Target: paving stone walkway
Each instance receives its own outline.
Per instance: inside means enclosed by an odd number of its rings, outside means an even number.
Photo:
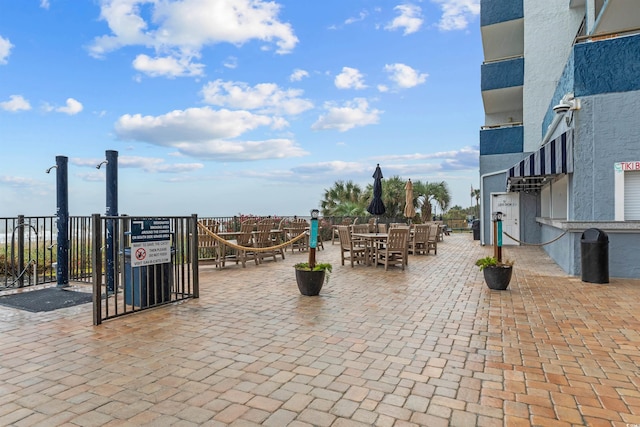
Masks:
[[[0,425],[23,426],[419,426],[629,426],[640,422],[640,281],[611,278],[611,284],[591,284],[566,275],[537,247],[505,247],[504,256],[515,260],[514,277],[507,291],[490,291],[473,261],[492,252],[465,233],[446,236],[435,256],[411,256],[408,269],[340,266],[338,247],[327,242],[316,258],[334,264],[334,271],[319,297],[303,297],[296,288],[292,264],[306,260],[307,254],[287,252],[287,260],[243,267],[233,265],[221,270],[202,264],[200,298],[92,326],[91,304],[36,314],[0,306]]]

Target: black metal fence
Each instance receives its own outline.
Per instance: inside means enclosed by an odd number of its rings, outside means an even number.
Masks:
[[[51,282],[55,282],[56,242],[56,228],[54,216],[35,217],[27,217],[21,215],[10,218],[0,218],[0,289],[16,287],[20,287]]]
[[[183,217],[163,217],[168,221],[170,232],[171,262],[136,268],[131,261],[131,240],[129,231],[133,221],[143,221],[150,217],[105,217],[96,214],[92,216],[69,216],[68,237],[68,282],[92,285],[94,290],[94,323],[99,324],[104,320],[184,299],[198,297],[197,216]],[[0,290],[24,287],[57,282],[57,218],[53,216],[39,217],[20,216],[12,218],[0,218]]]
[[[0,289],[16,288],[56,282],[57,252],[57,229],[55,216],[29,217],[22,215],[0,218]],[[69,254],[68,277],[70,281],[88,283],[92,282],[92,261],[91,254],[93,217],[89,216],[69,216]],[[239,231],[241,223],[249,219],[260,220],[268,217],[240,215],[236,216],[219,216],[201,217],[205,219],[214,220],[220,224],[220,231]],[[321,218],[321,225],[332,225],[339,224],[346,219],[352,222],[366,223],[371,217],[342,217],[336,216]],[[320,238],[324,240],[331,240],[331,227],[322,227]],[[297,218],[309,219],[309,217],[283,216],[268,216],[271,218],[285,221],[291,221]],[[392,219],[380,218],[379,223],[394,222],[404,222],[404,218]]]
[[[120,216],[116,217],[107,217],[96,214],[91,217],[91,250],[92,280],[94,284],[94,324],[98,325],[106,320],[181,300],[199,297],[197,242],[197,216],[185,217],[164,217],[160,218]],[[139,253],[149,254],[158,247],[148,242],[149,248],[132,246],[131,228],[133,224],[156,220],[168,223],[169,241],[160,243],[168,245],[169,258],[164,262],[145,265],[137,265],[136,260],[140,260]]]

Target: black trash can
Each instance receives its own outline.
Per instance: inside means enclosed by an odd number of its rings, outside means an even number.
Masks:
[[[136,306],[142,308],[162,303],[171,301],[171,290],[173,282],[173,267],[172,262],[138,267],[131,267],[131,248],[125,248],[124,253],[125,258],[124,273],[124,288],[125,304]]]
[[[473,234],[473,240],[480,240],[480,220],[476,219],[472,221],[472,225],[471,226]]]
[[[602,230],[595,228],[584,230],[581,240],[581,259],[582,281],[593,283],[609,283],[609,263],[608,248],[609,242],[608,235]]]

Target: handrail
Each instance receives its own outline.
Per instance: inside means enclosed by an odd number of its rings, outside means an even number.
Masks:
[[[198,223],[198,227],[206,233],[222,244],[230,247],[237,250],[257,252],[267,252],[283,248],[307,236],[307,232],[304,232],[288,241],[284,243],[277,245],[262,248],[254,247],[247,247],[238,245],[231,242],[219,236],[211,231],[199,222]]]
[[[574,44],[576,44],[588,41],[597,41],[595,40],[614,38],[618,36],[628,35],[632,33],[636,33],[640,32],[640,27],[634,27],[636,28],[623,29],[605,33],[592,34],[576,37]]]
[[[507,127],[522,126],[524,122],[507,122],[509,123],[504,123],[492,125],[485,125],[481,126],[481,130],[498,128]]]
[[[491,63],[498,62],[515,59],[524,58],[524,55],[522,54],[518,54],[520,55],[515,55],[504,57],[499,58],[490,60],[485,60],[482,65],[490,64]]]

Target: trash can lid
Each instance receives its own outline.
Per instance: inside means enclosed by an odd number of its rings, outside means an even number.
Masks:
[[[591,228],[584,231],[582,235],[582,241],[589,242],[608,242],[608,235],[602,230],[595,228]]]

